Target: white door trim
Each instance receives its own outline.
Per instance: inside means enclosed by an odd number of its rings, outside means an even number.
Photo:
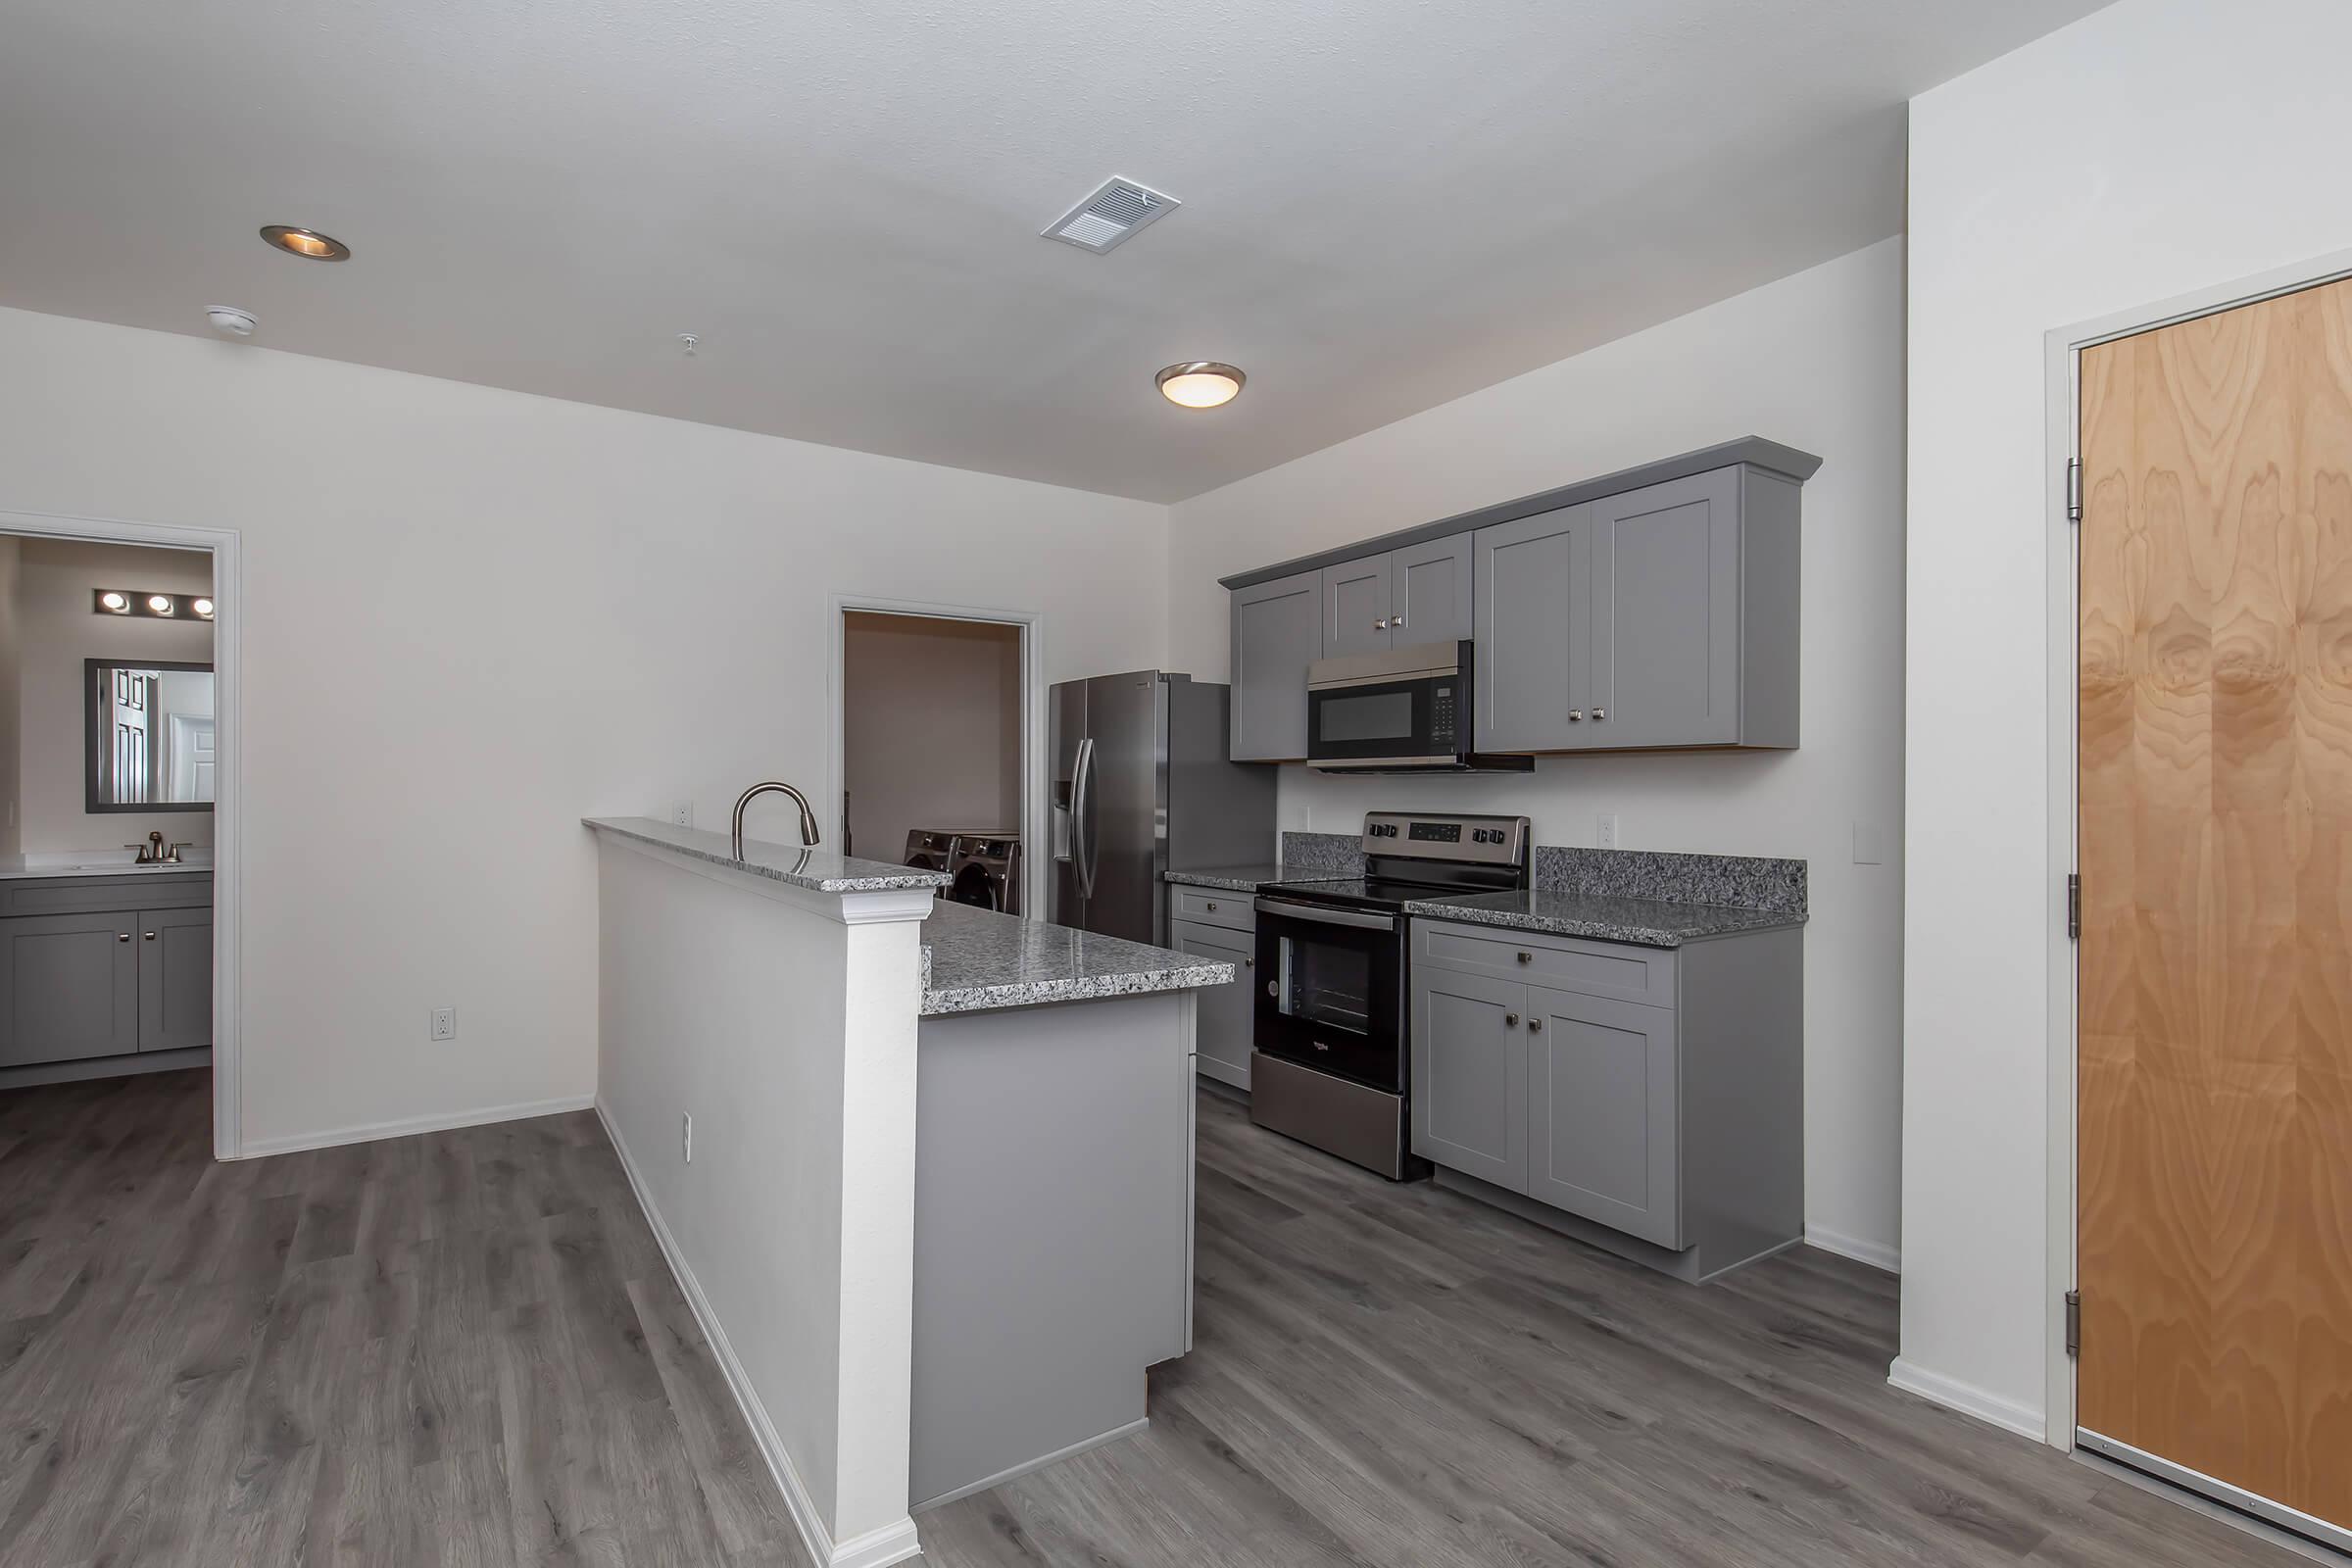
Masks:
[[[2045,336],[2048,814],[2045,918],[2048,1005],[2047,1222],[2045,1331],[2045,1441],[2071,1452],[2077,1432],[2075,1360],[2066,1352],[2064,1295],[2077,1284],[2077,947],[2068,934],[2065,877],[2077,867],[2077,529],[2068,515],[2070,464],[2079,458],[2079,362],[2082,351],[2104,343],[2352,276],[2352,251],[2345,251],[2051,330]]]
[[[243,602],[240,535],[236,530],[173,525],[0,510],[0,533],[209,552],[213,557],[214,662],[216,681],[216,799],[214,805],[214,1126],[216,1158],[243,1157],[241,1073],[241,628]]]
[[[1016,625],[1022,628],[1023,756],[1021,760],[1022,917],[1042,918],[1046,899],[1044,873],[1049,858],[1040,854],[1047,827],[1040,760],[1045,756],[1048,694],[1043,680],[1045,618],[1043,612],[967,606],[835,592],[830,598],[827,692],[830,718],[828,799],[821,816],[834,822],[836,835],[847,834],[841,811],[846,761],[845,613],[861,612]],[[866,847],[862,858],[895,862],[901,846]]]

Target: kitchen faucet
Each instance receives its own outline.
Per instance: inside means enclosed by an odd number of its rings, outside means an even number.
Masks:
[[[744,814],[749,802],[765,793],[781,793],[789,796],[798,804],[800,814],[800,829],[805,847],[819,843],[818,823],[807,799],[796,787],[777,781],[762,781],[745,791],[735,804],[732,815],[732,858],[739,861],[744,860]]]

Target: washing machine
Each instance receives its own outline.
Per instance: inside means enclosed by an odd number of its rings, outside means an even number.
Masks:
[[[952,881],[945,895],[955,901],[1010,914],[1021,913],[1021,842],[1017,835],[1005,833],[964,835],[958,839],[949,864]]]
[[[953,864],[961,841],[956,834],[939,830],[918,828],[909,830],[903,863],[914,868],[953,874]],[[949,890],[943,886],[936,896],[945,898]]]

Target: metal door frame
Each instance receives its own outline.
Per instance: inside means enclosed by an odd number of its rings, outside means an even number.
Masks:
[[[214,804],[213,906],[214,910],[213,1111],[215,1158],[224,1160],[243,1158],[240,992],[242,828],[241,538],[237,530],[0,510],[0,534],[163,548],[211,555],[216,719],[216,796]]]
[[[976,607],[836,592],[830,596],[827,699],[830,717],[825,816],[833,821],[837,844],[847,829],[842,805],[846,766],[846,614],[855,612],[913,617],[1013,625],[1021,628],[1021,834],[1022,918],[1040,918],[1047,902],[1040,869],[1051,865],[1052,856],[1031,853],[1034,847],[1047,842],[1042,769],[1036,765],[1047,754],[1048,692],[1042,679],[1046,617],[1041,611]]]
[[[2352,1551],[2352,1533],[2095,1434],[2078,1434],[2076,1360],[2067,1348],[2067,1295],[2078,1287],[2078,985],[2076,942],[2070,931],[2069,877],[2077,870],[2080,530],[2074,517],[2073,466],[2080,459],[2080,358],[2083,351],[2111,342],[2352,277],[2352,251],[2344,251],[2051,330],[2045,334],[2045,509],[2046,513],[2048,787],[2044,928],[2048,1004],[2046,1192],[2045,1440],[2053,1447],[2101,1453],[2271,1522]]]

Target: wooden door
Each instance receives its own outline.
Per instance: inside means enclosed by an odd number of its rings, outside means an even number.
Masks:
[[[2079,1281],[2082,1298],[2078,1421],[2086,1430],[2339,1526],[2352,1527],[2352,284],[2335,283],[2088,349],[2082,357],[2082,495],[2080,625]]]
[[[1586,746],[1585,712],[1590,642],[1589,546],[1592,506],[1588,503],[1477,530],[1474,539],[1474,565],[1476,750],[1487,752],[1550,752]]]
[[[1398,549],[1392,554],[1392,646],[1399,648],[1464,640],[1473,637],[1472,552],[1473,534],[1462,533]]]
[[[1392,645],[1391,556],[1384,553],[1321,569],[1321,658],[1332,658],[1389,650]]]

